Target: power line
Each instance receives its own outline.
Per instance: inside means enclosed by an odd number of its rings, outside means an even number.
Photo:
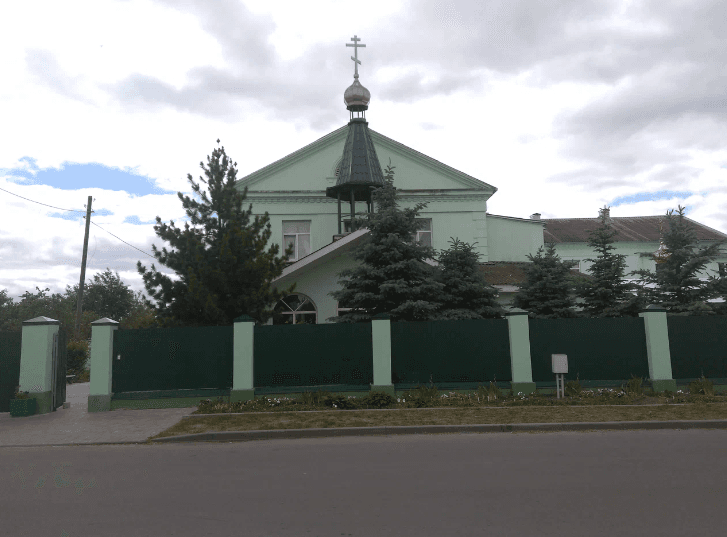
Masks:
[[[60,210],[72,212],[77,212],[86,213],[86,210],[76,210],[64,209],[49,205],[29,199],[19,195],[13,193],[4,189],[0,188],[2,190],[12,195],[19,197],[28,201],[49,207]],[[92,224],[98,227],[107,233],[113,236],[125,244],[137,250],[154,259],[156,259],[155,257],[145,252],[121,239],[115,235],[100,227],[95,222],[91,221]]]
[[[108,233],[116,238],[125,244],[126,244],[131,247],[136,249],[142,253],[154,259],[157,259],[153,256],[126,242],[121,239],[115,235],[102,228],[95,223],[95,222],[91,221],[92,224],[98,227],[107,233]]]
[[[31,202],[36,203],[56,209],[65,211],[86,213],[86,211],[84,210],[76,210],[64,209],[52,206],[26,198],[22,196],[13,193],[4,189],[0,188],[0,190],[2,190],[10,194],[21,198]]]

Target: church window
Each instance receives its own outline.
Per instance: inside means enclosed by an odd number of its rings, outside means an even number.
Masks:
[[[283,221],[283,252],[291,245],[295,247],[292,255],[288,261],[296,261],[301,259],[311,253],[310,228],[310,221]]]
[[[722,262],[718,262],[718,272],[720,277],[727,277],[727,263]]]
[[[309,298],[301,294],[295,294],[287,296],[279,301],[273,311],[273,325],[288,324],[317,324],[317,311],[315,306]]]
[[[432,242],[431,219],[415,219],[417,226],[416,241],[426,246],[431,246]]]

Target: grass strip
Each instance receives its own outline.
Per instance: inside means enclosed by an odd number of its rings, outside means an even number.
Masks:
[[[697,403],[680,406],[672,405],[647,406],[606,406],[600,405],[553,407],[538,406],[490,408],[454,408],[398,409],[385,412],[377,410],[334,410],[318,412],[275,412],[209,416],[190,416],[149,439],[209,432],[352,427],[440,425],[591,422],[693,420],[727,419],[727,403]]]

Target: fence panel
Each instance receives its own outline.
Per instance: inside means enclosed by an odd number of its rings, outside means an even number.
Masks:
[[[232,387],[233,364],[233,325],[228,326],[156,328],[125,330],[114,330],[113,337],[112,392],[190,389],[228,389]]]
[[[672,368],[672,379],[692,379],[699,378],[703,373],[705,377],[714,379],[727,377],[727,315],[713,316],[667,316],[667,321]]]
[[[0,332],[0,412],[10,412],[10,401],[14,397],[15,389],[19,384],[22,332]]]
[[[507,319],[474,319],[472,320],[406,322],[391,322],[392,352],[392,379],[394,383],[418,384],[428,383],[430,379],[434,382],[484,382],[491,381],[496,377],[497,381],[511,381],[511,370]]]
[[[373,382],[373,356],[370,323],[333,323],[329,324],[267,325],[254,326],[254,387],[261,388],[275,386],[307,386],[330,385],[367,386]]]
[[[529,327],[533,382],[554,382],[554,375],[552,371],[552,354],[566,354],[568,358],[568,374],[564,375],[566,380],[576,380],[577,376],[581,380],[629,380],[633,376],[645,378],[649,378],[644,321],[641,317],[618,318],[535,319],[529,319]]]

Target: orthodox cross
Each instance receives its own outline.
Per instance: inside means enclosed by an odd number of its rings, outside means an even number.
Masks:
[[[350,40],[355,42],[353,44],[347,43],[346,46],[349,47],[354,47],[355,56],[350,57],[355,63],[355,71],[354,78],[359,78],[357,69],[358,65],[362,63],[357,58],[357,47],[366,47],[366,44],[357,44],[362,39],[355,36]]]

